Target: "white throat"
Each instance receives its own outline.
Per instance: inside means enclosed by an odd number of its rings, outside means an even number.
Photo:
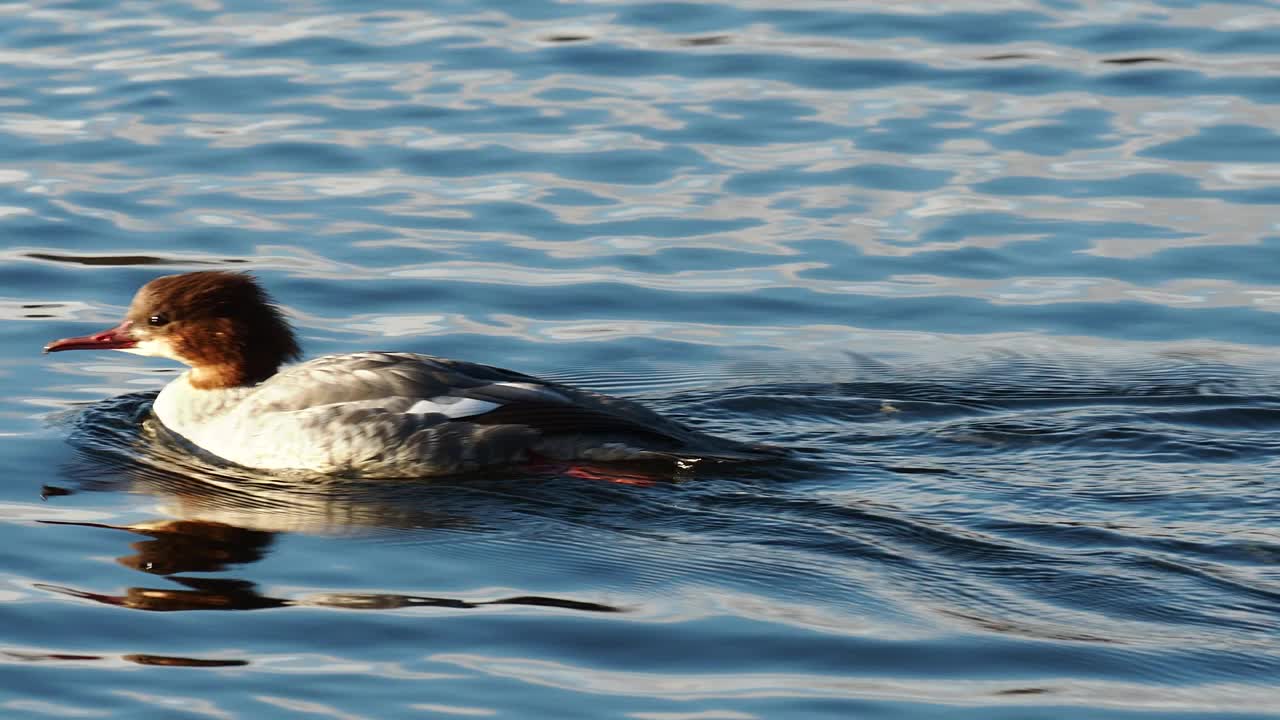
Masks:
[[[151,338],[138,341],[134,347],[128,348],[117,348],[119,351],[142,356],[153,357],[162,357],[172,359],[187,364],[173,349],[172,344],[165,340]]]
[[[219,389],[198,389],[192,386],[190,380],[191,371],[183,373],[164,387],[153,403],[153,414],[169,429],[195,442],[200,432],[214,426],[214,421],[225,415],[239,404],[246,395],[254,391],[254,387],[239,387]]]

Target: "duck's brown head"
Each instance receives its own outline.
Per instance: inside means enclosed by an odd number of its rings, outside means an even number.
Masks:
[[[300,351],[292,330],[275,303],[250,274],[215,270],[159,277],[144,285],[135,296],[121,325],[93,335],[61,339],[44,347],[45,352],[81,349],[113,349],[143,355],[173,358],[192,367],[191,384],[201,390],[255,384],[274,374],[282,363],[297,357]]]

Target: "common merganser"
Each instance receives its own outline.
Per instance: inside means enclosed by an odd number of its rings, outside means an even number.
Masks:
[[[241,466],[274,471],[296,470],[366,477],[405,477],[453,474],[490,466],[515,465],[539,459],[607,461],[667,459],[752,461],[778,454],[774,448],[744,444],[699,433],[633,402],[481,364],[408,353],[368,352],[326,356],[280,370],[282,364],[301,354],[293,330],[273,301],[250,274],[204,271],[156,278],[140,288],[120,325],[97,334],[56,340],[43,351],[108,349],[177,360],[192,368],[165,386],[153,403],[153,413],[162,425],[208,453]]]

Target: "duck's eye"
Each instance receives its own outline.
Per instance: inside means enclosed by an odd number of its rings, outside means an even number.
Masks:
[[[148,317],[148,325],[155,327],[162,326],[168,323],[169,321],[166,315],[162,314],[156,314]]]

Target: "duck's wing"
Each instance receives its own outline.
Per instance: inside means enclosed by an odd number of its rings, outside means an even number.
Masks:
[[[532,376],[485,365],[416,354],[368,352],[319,358],[283,371],[258,387],[253,405],[266,412],[302,411],[333,405],[423,416],[426,421],[463,420],[485,425],[524,424],[544,432],[624,432],[677,439],[690,430],[635,403],[542,380]]]
[[[362,352],[354,355],[327,356],[283,371],[260,385],[253,400],[259,419],[269,416],[284,429],[299,424],[323,430],[333,446],[370,449],[357,460],[365,462],[417,462],[412,468],[446,472],[464,468],[470,460],[482,464],[520,459],[529,451],[562,459],[654,459],[658,457],[696,457],[735,461],[763,459],[774,452],[697,432],[633,402],[485,365],[399,352]],[[383,448],[402,448],[389,457]]]
[[[444,360],[428,356],[406,353],[363,352],[343,355],[324,356],[283,370],[260,385],[255,393],[255,401],[264,406],[269,405],[280,411],[297,410],[331,403],[364,402],[393,397],[423,399],[449,395],[455,391],[508,380],[520,382],[537,380],[530,377],[475,364]]]

